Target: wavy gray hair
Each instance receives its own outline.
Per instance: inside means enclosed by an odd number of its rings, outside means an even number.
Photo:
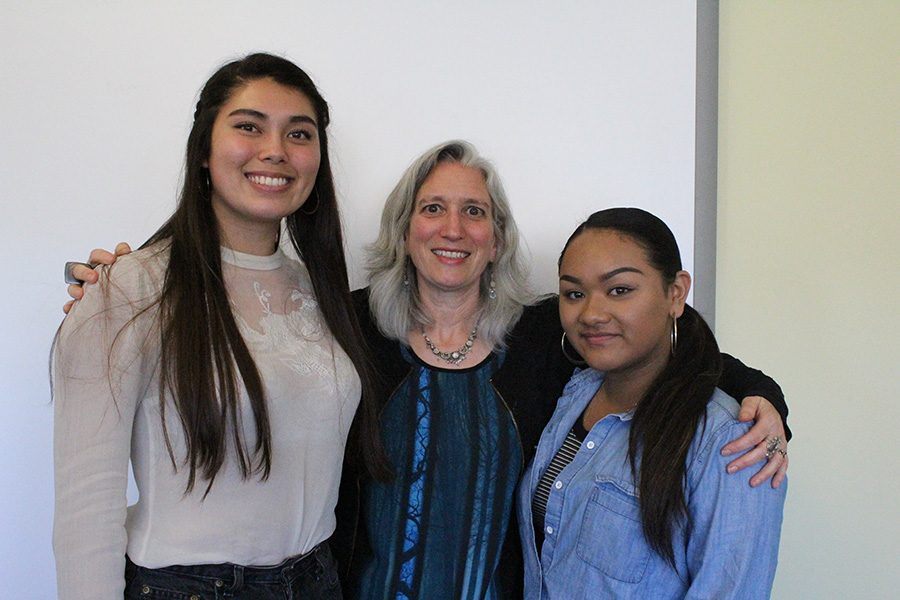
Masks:
[[[480,155],[471,142],[452,140],[435,146],[416,159],[406,170],[386,201],[382,214],[380,232],[375,242],[369,246],[368,268],[370,291],[370,309],[381,332],[388,337],[406,343],[409,331],[429,325],[431,320],[422,307],[417,287],[416,271],[406,252],[405,238],[408,232],[418,190],[438,163],[452,162],[477,169],[483,174],[492,205],[494,235],[497,245],[496,257],[480,277],[480,311],[477,335],[493,347],[505,347],[505,336],[521,316],[524,305],[532,302],[535,298],[528,288],[527,273],[519,252],[519,235],[500,178],[492,164]],[[489,287],[493,278],[496,298],[489,298]]]

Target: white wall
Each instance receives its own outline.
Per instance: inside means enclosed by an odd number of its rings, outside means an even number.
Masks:
[[[71,2],[4,2],[0,8],[0,113],[4,118],[0,156],[5,214],[0,242],[8,284],[0,300],[2,331],[0,346],[0,562],[8,568],[1,596],[20,599],[53,597],[54,582],[50,540],[52,505],[51,418],[46,369],[47,354],[65,296],[61,279],[63,259],[85,257],[91,247],[143,241],[173,208],[186,136],[198,87],[222,61],[256,49],[284,53],[309,70],[333,108],[332,149],[353,266],[361,263],[363,244],[373,239],[383,199],[414,155],[450,137],[467,137],[494,159],[505,179],[515,212],[533,254],[536,287],[553,289],[555,256],[574,224],[598,208],[623,204],[646,206],[669,222],[680,239],[687,264],[693,263],[695,2],[687,1],[527,3],[462,0],[451,3],[394,2],[160,2],[149,3],[78,0]],[[358,267],[352,271],[355,285],[363,281]]]
[[[719,197],[717,299],[717,333],[720,343],[750,362],[768,366],[787,392],[795,438],[790,445],[790,483],[774,599],[894,599],[900,570],[900,452],[897,441],[900,422],[900,308],[900,118],[900,2],[893,0],[850,2],[811,0],[789,2],[728,0],[720,8]]]

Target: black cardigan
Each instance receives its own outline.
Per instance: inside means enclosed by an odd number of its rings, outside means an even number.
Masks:
[[[523,469],[533,457],[542,430],[551,417],[558,399],[575,366],[560,351],[562,332],[558,314],[558,297],[552,296],[524,309],[523,314],[506,338],[507,350],[504,361],[491,381],[511,411],[523,450]],[[338,561],[344,593],[349,599],[356,596],[359,577],[370,554],[362,506],[364,477],[356,449],[347,448],[337,508],[337,528],[330,542]],[[385,337],[379,332],[369,310],[367,289],[353,291],[353,300],[364,338],[374,362],[378,377],[377,386],[379,413],[412,367],[402,356],[399,342]],[[781,389],[773,380],[760,371],[749,368],[733,357],[723,354],[724,371],[719,386],[735,398],[757,395],[767,398],[778,410],[786,422],[787,409]],[[518,530],[513,510],[497,574],[505,598],[521,598],[523,577]]]

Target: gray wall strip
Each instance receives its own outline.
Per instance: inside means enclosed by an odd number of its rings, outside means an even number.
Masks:
[[[718,108],[718,42],[719,0],[697,0],[696,113],[694,251],[695,261],[693,274],[695,283],[694,306],[704,316],[711,328],[715,329],[717,206],[717,130]]]

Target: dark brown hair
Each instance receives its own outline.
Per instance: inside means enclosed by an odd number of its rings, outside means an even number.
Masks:
[[[296,90],[310,100],[316,112],[321,156],[318,173],[309,200],[314,210],[298,210],[286,219],[290,240],[307,267],[323,317],[332,335],[351,359],[361,379],[363,393],[350,444],[360,444],[365,463],[372,476],[383,478],[387,470],[377,426],[377,414],[373,402],[372,367],[360,341],[361,333],[350,299],[340,220],[329,159],[326,129],[329,123],[329,107],[308,75],[291,61],[270,54],[256,53],[224,65],[212,75],[201,90],[187,144],[184,183],[176,210],[168,220],[143,246],[167,240],[170,255],[159,305],[161,335],[160,404],[165,412],[165,392],[171,393],[185,434],[189,472],[187,491],[192,490],[198,476],[207,481],[207,494],[225,459],[228,437],[233,439],[242,475],[246,478],[257,472],[263,480],[270,474],[272,455],[269,415],[259,372],[237,327],[222,278],[219,234],[210,201],[209,171],[204,165],[210,155],[213,124],[222,106],[240,88],[253,81],[266,78]],[[255,421],[256,445],[251,451],[242,438],[238,403],[241,383],[246,389]],[[174,465],[175,459],[170,444],[168,449]]]
[[[690,527],[684,490],[687,454],[698,427],[705,422],[706,406],[718,382],[721,371],[721,356],[713,334],[701,316],[690,305],[685,305],[683,315],[677,319],[678,333],[676,350],[662,371],[651,384],[636,408],[631,425],[629,444],[629,456],[633,477],[638,481],[640,510],[644,536],[652,548],[674,566],[673,525],[682,520]],[[649,263],[660,272],[665,288],[673,283],[682,266],[679,250],[674,235],[662,220],[648,212],[637,208],[613,208],[594,213],[576,229],[567,242],[560,257],[560,265],[568,245],[586,230],[611,230],[626,236],[645,250]],[[636,467],[640,455],[640,474]]]

